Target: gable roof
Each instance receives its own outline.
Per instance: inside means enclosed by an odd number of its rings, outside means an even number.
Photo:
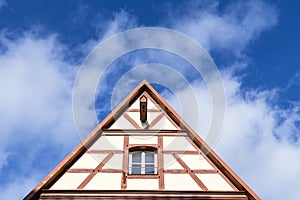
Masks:
[[[43,179],[24,199],[27,200],[32,199],[36,199],[41,193],[43,189],[48,189],[56,181],[57,181],[68,168],[72,164],[86,151],[86,147],[94,143],[101,135],[103,130],[109,128],[122,113],[131,105],[137,100],[143,92],[147,92],[150,96],[160,107],[164,109],[165,113],[176,123],[178,127],[185,130],[190,138],[203,152],[213,164],[217,166],[220,170],[234,185],[239,191],[244,191],[249,199],[260,199],[241,179],[238,175],[234,173],[232,169],[212,150],[192,128],[185,122],[157,92],[146,80],[144,80],[99,124],[68,156]]]

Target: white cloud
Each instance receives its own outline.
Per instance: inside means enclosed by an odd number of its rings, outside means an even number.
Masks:
[[[45,163],[53,161],[52,155],[56,153],[60,157],[64,155],[66,150],[75,145],[78,141],[73,123],[71,99],[72,85],[73,81],[69,78],[74,76],[75,67],[67,63],[62,56],[64,53],[64,46],[59,43],[54,36],[43,38],[38,37],[33,34],[28,33],[14,40],[9,39],[4,35],[1,36],[1,44],[5,50],[0,56],[0,100],[1,98],[0,109],[1,116],[0,125],[0,166],[1,172],[6,174],[6,181],[1,183],[1,191],[6,190],[7,186],[11,190],[13,187],[20,188],[20,196],[15,199],[21,199],[30,187],[24,188],[21,180],[30,179],[25,182],[32,187],[45,175],[45,171],[40,173],[41,177],[31,179],[37,171],[38,166],[45,166]],[[47,147],[52,146],[54,150],[49,153]],[[16,176],[21,182],[15,182]],[[54,166],[49,166],[50,170]],[[2,192],[0,196],[6,194]],[[39,159],[40,163],[36,164]],[[4,197],[0,199],[8,199]]]
[[[124,10],[119,11],[121,12],[115,13],[112,19],[103,19],[102,15],[97,16],[97,20],[95,21],[99,22],[95,24],[95,28],[97,32],[98,35],[96,39],[91,39],[81,46],[80,50],[86,54],[91,53],[89,52],[102,41],[120,32],[132,29],[138,27],[137,21],[135,17],[131,15],[127,12]]]
[[[227,101],[226,116],[223,131],[220,139],[214,147],[216,151],[234,170],[252,188],[264,199],[293,199],[299,195],[299,185],[300,174],[299,170],[300,166],[300,139],[299,128],[296,124],[300,119],[300,106],[296,105],[288,109],[282,109],[270,101],[275,95],[279,95],[280,90],[262,91],[254,89],[247,90],[241,89],[242,80],[233,75],[234,71],[222,71],[223,79],[226,91]],[[196,82],[193,86],[198,96],[198,102],[201,112],[199,119],[201,127],[196,130],[205,139],[205,134],[209,127],[210,119],[212,115],[211,108],[210,97],[204,85],[200,85]],[[188,98],[187,92],[183,90],[178,94],[178,98]],[[176,103],[176,99],[172,98],[167,100],[172,104]],[[189,121],[192,116],[187,116],[186,121]],[[194,105],[189,106],[194,107]]]
[[[242,60],[242,67],[237,67],[238,63],[235,59],[231,59],[234,66],[222,72],[227,99],[226,117],[222,134],[215,148],[217,152],[245,181],[256,192],[264,199],[294,199],[299,196],[300,162],[300,137],[299,133],[300,107],[300,102],[294,102],[290,108],[282,108],[277,103],[277,99],[281,97],[283,89],[278,88],[269,90],[247,89],[242,89],[243,80],[235,75],[236,71],[247,67],[247,60]],[[265,2],[256,1],[241,1],[225,8],[222,12],[217,9],[219,5],[217,1],[212,4],[205,5],[201,10],[194,4],[187,5],[188,14],[181,17],[172,16],[171,21],[174,27],[178,30],[188,34],[197,40],[209,51],[223,51],[230,52],[235,56],[244,56],[248,46],[264,32],[276,24],[278,16],[275,8]],[[210,97],[204,86],[196,82],[192,84],[197,93],[200,110],[199,122],[200,126],[197,130],[204,139],[212,116]],[[188,98],[186,90],[182,91],[175,95],[179,98]],[[175,98],[170,98],[171,104],[177,105]],[[184,119],[189,122],[194,116],[188,116]],[[293,79],[290,84],[295,84]]]
[[[262,32],[269,29],[277,23],[277,12],[275,8],[264,2],[256,0],[244,1],[231,2],[231,4],[225,7],[223,11],[219,11],[219,1],[213,1],[207,4],[202,5],[202,2],[198,1],[194,1],[187,5],[183,12],[187,12],[181,16],[171,16],[170,20],[174,28],[189,35],[195,39],[209,51],[215,50],[220,51],[229,51],[234,53],[239,56],[243,51],[251,42],[259,37]]]
[[[295,134],[299,136],[299,128],[296,127],[296,122],[300,120],[299,105],[289,109],[283,109],[273,105],[270,101],[274,95],[274,91],[259,91],[254,89],[249,91],[244,91],[241,87],[241,82],[233,77],[229,76],[225,77],[225,85],[227,89],[227,96],[228,102],[227,111],[227,115],[222,138],[216,147],[218,151],[245,180],[250,185],[254,188],[257,193],[261,195],[263,199],[292,199],[300,195],[297,189],[300,185],[298,182],[300,175],[299,169],[300,165],[300,151],[299,140],[291,140],[290,135]]]
[[[2,193],[2,191],[12,191],[16,188],[21,192],[14,198],[19,199],[41,179],[43,175],[25,181],[28,177],[33,175],[37,170],[33,163],[37,157],[42,156],[38,152],[44,142],[50,143],[56,149],[66,150],[68,145],[74,147],[76,138],[71,111],[71,97],[74,66],[63,58],[65,47],[57,41],[55,36],[43,38],[28,34],[14,41],[2,36],[1,42],[6,47],[6,51],[0,55],[0,97],[1,101],[0,108],[1,115],[0,126],[1,131],[0,140],[0,167],[10,164],[8,158],[16,153],[12,148],[25,142],[24,146],[28,148],[26,153],[31,152],[26,160],[28,168],[32,167],[30,175],[19,174],[21,182],[28,186],[20,188],[20,182],[10,181],[1,187],[2,199],[7,199],[8,192]],[[230,71],[223,71],[224,81],[227,97],[227,104],[226,119],[222,136],[215,149],[227,163],[264,199],[292,199],[298,195],[299,185],[297,181],[300,177],[299,170],[299,141],[289,139],[299,133],[299,128],[295,124],[299,119],[299,106],[297,102],[291,109],[282,109],[272,103],[272,96],[279,95],[277,90],[263,91],[252,89],[246,91],[241,88],[242,80],[234,75],[235,70]],[[222,11],[218,11],[218,2],[210,3],[201,10],[194,9],[195,5],[187,5],[188,11],[183,15],[170,17],[174,28],[190,35],[210,51],[226,50],[240,56],[249,45],[253,41],[277,22],[277,14],[275,9],[267,3],[256,1],[233,3]],[[135,19],[122,10],[112,21],[99,22],[99,38],[104,39],[117,32],[137,26]],[[193,85],[196,91],[201,112],[199,120],[202,124],[209,124],[211,116],[210,98],[204,85],[194,81]],[[88,52],[98,41],[92,40],[82,46],[83,51]],[[31,146],[32,138],[39,138],[42,143],[37,146]],[[189,98],[183,90],[176,94],[179,98]],[[202,126],[198,128],[198,133],[205,133],[208,127]],[[178,104],[175,99],[167,99],[177,108]],[[167,76],[165,81],[173,77]],[[105,27],[105,32],[101,27]],[[186,121],[190,120],[187,116]]]
[[[27,193],[33,189],[34,185],[36,185],[39,180],[41,175],[37,176],[36,174],[32,174],[30,178],[20,177],[15,180],[12,181],[8,184],[0,188],[1,196],[0,194],[1,199],[13,199],[11,200],[17,199],[15,200],[24,198],[27,194]]]
[[[55,165],[58,162],[80,141],[74,126],[72,108],[72,97],[73,83],[78,67],[73,65],[71,60],[66,60],[65,58],[69,49],[57,40],[57,35],[53,34],[45,37],[38,36],[38,31],[33,26],[33,31],[25,33],[18,37],[12,37],[3,32],[0,35],[0,43],[1,47],[0,60],[1,65],[0,70],[0,111],[1,115],[0,119],[0,167],[1,173],[6,173],[6,179],[1,182],[0,191],[0,199],[21,199],[40,181],[48,174],[47,170],[51,170]],[[99,38],[103,39],[113,34],[122,30],[131,28],[134,24],[134,20],[125,12],[119,12],[112,21],[103,22],[106,26],[106,32],[99,31]],[[82,45],[80,51],[87,53],[98,41],[91,40]],[[13,196],[8,194],[14,190],[18,190]],[[17,172],[11,171],[15,167],[21,169]],[[50,165],[45,163],[55,163]],[[52,149],[50,153],[48,148]],[[18,181],[14,180],[18,177]]]

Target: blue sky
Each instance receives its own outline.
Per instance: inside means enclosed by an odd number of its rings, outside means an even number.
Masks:
[[[186,34],[201,44],[213,58],[223,77],[227,100],[226,117],[222,137],[214,149],[263,199],[295,199],[299,196],[300,160],[300,65],[298,59],[300,48],[300,17],[298,13],[300,6],[299,1],[261,1],[255,0],[247,1],[163,1],[159,0],[147,1],[111,1],[107,3],[98,1],[18,1],[0,0],[0,134],[0,199],[19,199],[23,197],[53,169],[80,141],[75,129],[72,112],[72,91],[75,78],[80,65],[92,49],[102,40],[122,31],[139,27],[155,26],[173,29]],[[207,106],[209,99],[205,85],[200,81],[195,80],[194,73],[185,61],[166,52],[147,50],[133,52],[120,58],[111,65],[104,78],[98,86],[98,92],[108,94],[107,98],[96,97],[96,109],[99,120],[103,119],[111,107],[112,90],[120,77],[134,66],[143,63],[158,62],[172,67],[184,75],[198,92],[199,106],[203,112],[200,118],[201,124],[209,124],[210,111]],[[177,108],[176,97],[187,97],[186,91],[183,87],[174,97],[166,87],[155,86],[171,105]],[[207,126],[197,128],[198,133],[205,132]],[[130,93],[130,86],[123,92],[123,96]],[[159,75],[154,75],[158,78],[166,78]]]

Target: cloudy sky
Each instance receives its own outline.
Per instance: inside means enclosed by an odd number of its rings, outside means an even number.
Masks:
[[[300,176],[300,65],[298,58],[300,50],[300,24],[299,17],[300,3],[295,1],[273,0],[261,1],[257,0],[243,1],[223,0],[183,1],[137,1],[87,1],[74,0],[58,1],[28,1],[0,0],[0,195],[0,199],[21,199],[41,181],[80,141],[73,118],[72,103],[72,92],[77,73],[81,64],[96,45],[117,33],[139,27],[164,27],[184,33],[202,45],[214,60],[222,76],[226,97],[226,115],[222,131],[214,149],[255,192],[264,199],[299,199]],[[211,100],[206,86],[200,76],[196,76],[191,66],[182,59],[166,52],[156,50],[146,49],[123,55],[109,66],[99,81],[94,109],[100,122],[110,112],[112,107],[117,103],[136,86],[136,82],[128,82],[128,85],[122,87],[117,83],[136,66],[149,63],[159,63],[170,67],[182,75],[188,82],[195,92],[200,113],[198,126],[194,127],[204,139],[211,119]],[[190,93],[186,86],[174,83],[172,75],[166,76],[157,69],[154,73],[149,67],[130,76],[134,80],[152,77],[154,86],[180,114],[183,106],[178,101],[188,102]],[[190,123],[194,115],[186,115],[184,119]],[[159,85],[162,78],[170,87]],[[185,108],[193,110],[193,106],[189,105]]]

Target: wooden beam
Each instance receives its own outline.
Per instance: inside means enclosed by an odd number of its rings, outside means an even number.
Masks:
[[[197,151],[187,151],[189,150],[185,151],[173,151],[165,150],[161,153],[168,154],[175,154],[173,153],[180,154],[184,154],[195,155],[199,155],[201,154]]]
[[[137,129],[142,129],[142,127],[138,124],[125,112],[124,111],[123,116]]]
[[[157,109],[147,109],[147,112],[161,112],[161,110]],[[140,112],[140,109],[128,109],[127,112]]]
[[[166,174],[187,174],[187,171],[184,169],[180,170],[174,169],[166,169],[162,171]]]
[[[107,154],[111,153],[116,154],[121,154],[125,152],[122,150],[89,150],[85,153],[96,154]]]
[[[105,173],[122,173],[122,170],[120,169],[102,169],[98,172]]]
[[[164,176],[164,171],[163,173],[164,168],[163,153],[162,154],[163,150],[163,138],[162,136],[158,136],[158,151],[157,160],[158,158],[157,162],[158,166],[159,184],[159,188],[160,190],[164,190],[165,189]]]
[[[162,133],[164,132],[159,133],[151,132],[153,133],[148,133],[144,132],[144,129],[143,132],[143,133],[141,133],[142,131],[140,130],[139,129],[139,133],[106,133],[102,135],[105,136],[187,136],[187,134],[185,133]]]
[[[108,190],[76,190],[78,191],[70,190],[44,190],[41,196],[41,200],[60,199],[68,199],[79,200],[86,199],[90,200],[103,199],[119,199],[123,200],[134,199],[145,199],[149,200],[154,199],[182,199],[186,200],[195,199],[208,200],[206,199],[213,200],[248,200],[248,199],[244,191],[192,191],[182,190],[178,191],[174,190],[175,191],[150,190],[114,190],[116,191]]]
[[[192,170],[193,173],[198,174],[217,174],[218,172],[218,170]]]
[[[143,133],[185,133],[187,134],[185,129],[178,130],[166,129],[143,129]],[[102,132],[103,130],[103,135],[109,133],[140,133],[141,131],[142,130],[134,129],[103,129]]]
[[[100,171],[105,164],[112,158],[113,154],[114,153],[109,153],[101,162],[90,174],[77,188],[78,189],[83,189],[90,181],[98,172],[99,171]]]
[[[91,172],[95,171],[95,169],[79,168],[73,168],[75,169],[70,169],[66,172],[71,173],[93,173]],[[122,173],[122,170],[118,169],[100,169],[102,170],[98,170],[98,172],[105,173]]]
[[[145,147],[146,150],[148,148],[146,147],[154,148],[158,149],[158,144],[128,144],[128,147],[129,149],[135,147]]]
[[[121,189],[124,190],[127,188],[127,180],[128,170],[129,154],[129,136],[124,136],[124,140],[123,149],[124,152],[123,157],[122,174],[121,185]]]
[[[174,157],[181,165],[187,172],[191,177],[198,185],[202,190],[207,191],[208,189],[203,183],[193,172],[185,163],[175,152],[173,155]]]
[[[151,128],[156,125],[159,121],[164,115],[163,111],[161,114],[160,114],[150,123],[149,128]]]
[[[223,178],[235,191],[239,191],[235,185],[220,171],[217,172],[223,177]]]
[[[132,175],[128,175],[127,178],[128,179],[159,179],[159,175],[157,174],[130,174]]]
[[[82,168],[78,169],[80,168],[76,169],[78,168],[74,169],[70,169],[66,172],[71,173],[92,173],[94,169],[90,169]]]

